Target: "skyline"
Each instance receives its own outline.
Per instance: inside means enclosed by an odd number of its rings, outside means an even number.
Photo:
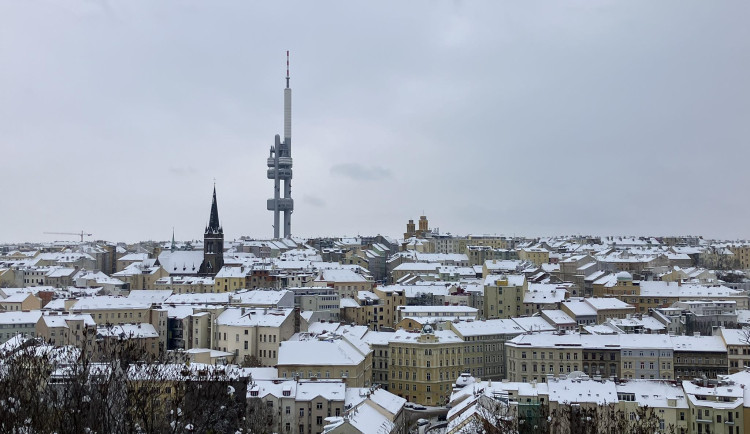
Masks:
[[[6,203],[0,242],[55,241],[43,232],[93,232],[93,238],[117,241],[168,240],[174,228],[178,239],[200,239],[209,215],[212,181],[216,179],[219,213],[228,241],[244,235],[270,239],[273,220],[264,203],[272,190],[265,175],[267,152],[283,125],[283,96],[286,50],[290,50],[295,132],[294,236],[401,235],[407,220],[424,215],[442,232],[543,236],[576,233],[598,235],[696,235],[721,239],[750,238],[750,205],[743,188],[750,184],[750,122],[750,31],[745,22],[750,6],[741,2],[621,2],[561,4],[471,3],[345,4],[327,8],[300,2],[278,5],[172,3],[0,2],[0,149],[5,157]]]

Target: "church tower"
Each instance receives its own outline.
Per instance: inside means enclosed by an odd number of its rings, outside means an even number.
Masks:
[[[215,185],[214,184],[213,198],[209,221],[204,234],[204,259],[200,269],[199,274],[205,276],[215,276],[224,265],[223,258],[224,235],[223,230],[219,222]]]

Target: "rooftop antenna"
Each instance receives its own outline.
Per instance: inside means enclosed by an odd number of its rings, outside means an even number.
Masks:
[[[290,61],[289,60],[289,50],[287,50],[286,53],[286,59],[287,57],[286,64],[287,67],[286,72],[286,88],[289,88],[290,77],[289,68]]]

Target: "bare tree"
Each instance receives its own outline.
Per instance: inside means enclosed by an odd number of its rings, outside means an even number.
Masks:
[[[34,341],[0,355],[0,433],[32,432],[37,433],[152,433],[205,432],[224,433],[247,432],[245,396],[249,378],[243,376],[242,371],[232,366],[193,365],[169,363],[162,360],[151,360],[132,347],[132,341],[124,340],[108,348],[108,353],[93,354],[85,349],[73,347],[55,347]]]

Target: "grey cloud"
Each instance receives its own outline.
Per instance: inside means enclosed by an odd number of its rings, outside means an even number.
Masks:
[[[326,203],[322,198],[316,196],[306,195],[302,197],[302,199],[304,203],[305,203],[317,208],[321,208],[325,207]]]
[[[177,176],[191,176],[197,174],[198,170],[194,167],[190,166],[182,167],[173,167],[168,168],[170,174]]]
[[[356,163],[345,163],[332,166],[330,170],[331,174],[348,178],[360,181],[368,181],[383,180],[391,177],[392,175],[391,171],[386,168],[378,166],[367,166]]]
[[[750,201],[738,199],[750,183],[750,123],[750,55],[749,2],[651,2],[646,0],[590,2],[343,2],[334,8],[297,0],[282,4],[228,0],[216,3],[69,0],[65,2],[46,1],[0,1],[0,150],[6,161],[33,161],[3,167],[3,177],[25,181],[7,192],[6,201],[24,212],[6,216],[0,229],[0,241],[44,240],[42,231],[82,227],[102,238],[131,241],[162,237],[175,225],[185,237],[201,237],[210,205],[212,178],[216,175],[220,212],[227,238],[271,235],[272,214],[265,207],[274,185],[266,176],[268,148],[282,127],[285,50],[291,50],[294,151],[294,235],[332,235],[370,231],[393,235],[403,234],[403,223],[424,209],[433,225],[456,234],[493,233],[536,235],[559,233],[697,233],[711,237],[749,237]],[[97,199],[86,201],[91,211],[61,194],[45,198],[45,204],[57,211],[51,221],[35,195],[52,185],[60,191],[87,191]],[[106,167],[121,175],[96,184],[85,169],[60,172],[60,167],[80,166]],[[128,224],[142,219],[142,210],[163,207],[164,191],[169,192],[170,211],[153,216],[148,225]],[[120,206],[117,216],[91,214]],[[152,192],[122,200],[128,190]],[[330,219],[329,209],[341,209],[340,218]]]

